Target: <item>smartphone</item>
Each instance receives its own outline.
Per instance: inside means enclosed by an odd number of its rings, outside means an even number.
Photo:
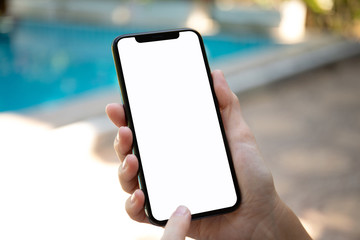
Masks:
[[[165,225],[171,215],[180,204],[188,207],[192,214],[192,219],[230,212],[236,209],[241,201],[241,196],[216,97],[203,42],[200,34],[193,29],[178,29],[174,30],[124,35],[118,37],[113,41],[112,49],[127,120],[133,134],[133,152],[139,160],[139,170],[138,177],[140,187],[145,195],[145,212],[151,222],[158,225]]]

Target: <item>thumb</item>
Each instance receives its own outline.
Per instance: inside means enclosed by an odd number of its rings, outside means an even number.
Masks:
[[[169,219],[165,227],[164,236],[160,239],[165,240],[184,240],[190,226],[191,218],[191,214],[189,210],[184,206],[179,206]]]
[[[231,105],[234,100],[234,95],[225,79],[225,78],[221,70],[214,70],[212,73],[214,88],[219,105],[221,111],[222,110],[226,108],[230,105]]]

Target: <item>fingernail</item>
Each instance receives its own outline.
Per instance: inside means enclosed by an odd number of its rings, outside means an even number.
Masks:
[[[117,134],[116,134],[116,141],[119,142],[119,131],[117,132]],[[120,129],[119,129],[120,130]]]
[[[107,104],[105,107],[105,111],[107,114],[107,109],[110,104]]]
[[[179,206],[174,213],[174,215],[183,216],[187,215],[189,212],[189,210],[184,206]]]
[[[127,166],[127,158],[126,156],[122,164],[122,169],[124,170]]]
[[[130,203],[134,203],[136,199],[135,196],[135,191],[131,196],[130,201],[132,202]]]

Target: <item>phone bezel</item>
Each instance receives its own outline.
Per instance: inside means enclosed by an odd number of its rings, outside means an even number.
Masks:
[[[203,41],[200,33],[192,29],[186,28],[179,29],[158,31],[138,33],[121,35],[115,38],[112,44],[112,51],[122,96],[122,100],[128,125],[133,133],[133,152],[137,157],[139,161],[139,167],[138,176],[140,188],[144,193],[145,197],[145,212],[150,222],[157,225],[164,226],[167,222],[167,220],[159,220],[154,217],[152,213],[150,201],[148,197],[147,189],[141,162],[141,157],[139,151],[133,122],[127,94],[125,81],[123,73],[118,48],[118,42],[122,39],[131,37],[135,37],[136,41],[140,42],[158,41],[177,38],[179,36],[180,32],[191,31],[197,35],[201,49],[206,70],[217,115],[226,152],[235,189],[237,200],[235,204],[229,207],[195,214],[192,215],[192,219],[197,219],[210,216],[227,213],[233,211],[239,207],[241,202],[241,194],[238,182],[237,181],[236,174],[230,150],[226,136],[223,124],[219,107],[214,88],[210,69]]]

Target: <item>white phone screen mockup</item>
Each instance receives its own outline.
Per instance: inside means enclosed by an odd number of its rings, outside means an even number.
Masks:
[[[240,194],[225,136],[221,124],[220,115],[216,108],[217,104],[212,89],[209,71],[202,41],[198,33],[189,29],[173,31],[121,36],[115,39],[113,46],[113,51],[128,122],[134,133],[134,151],[140,162],[139,180],[146,197],[145,209],[150,220],[154,223],[163,225],[179,205],[185,205],[190,209],[193,218],[228,212],[235,209],[240,204]]]

